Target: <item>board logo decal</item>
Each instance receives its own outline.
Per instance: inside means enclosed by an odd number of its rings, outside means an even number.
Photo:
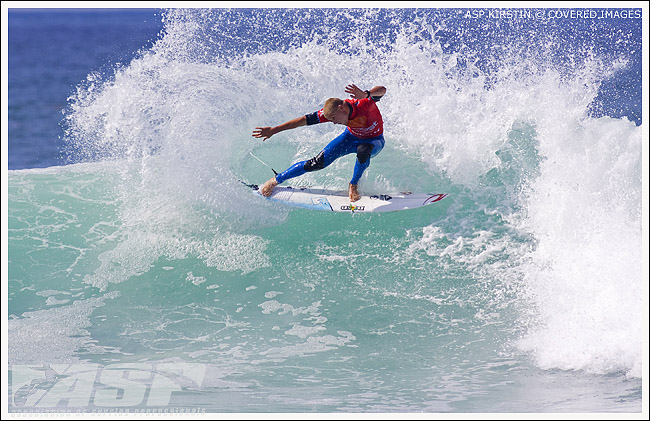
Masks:
[[[339,208],[342,210],[348,210],[352,212],[359,211],[363,211],[365,210],[365,206],[346,205],[343,205]]]
[[[383,194],[379,195],[374,195],[369,197],[372,199],[378,199],[384,201],[389,201],[393,198],[389,195]]]
[[[425,205],[430,203],[434,203],[439,201],[443,199],[443,198],[447,196],[447,194],[435,194],[426,199],[423,204]]]

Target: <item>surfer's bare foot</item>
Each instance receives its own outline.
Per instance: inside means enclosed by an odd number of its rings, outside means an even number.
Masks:
[[[266,183],[264,183],[259,190],[261,194],[265,197],[270,197],[274,189],[278,184],[278,183],[274,176],[273,178],[269,179]]]
[[[359,200],[361,197],[357,189],[357,185],[350,184],[349,187],[349,197],[351,202],[355,202]]]

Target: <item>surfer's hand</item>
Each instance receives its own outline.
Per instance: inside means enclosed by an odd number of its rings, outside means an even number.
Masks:
[[[366,98],[367,96],[366,92],[357,87],[355,84],[351,84],[347,86],[346,85],[345,92],[351,94],[350,96],[353,98],[358,100]]]
[[[253,137],[260,138],[264,141],[269,138],[275,133],[272,127],[256,127],[252,134]]]

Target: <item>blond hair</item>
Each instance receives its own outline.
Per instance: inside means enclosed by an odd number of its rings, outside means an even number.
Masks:
[[[343,104],[343,100],[336,98],[330,98],[326,100],[323,108],[323,114],[328,120],[332,120],[340,105]]]

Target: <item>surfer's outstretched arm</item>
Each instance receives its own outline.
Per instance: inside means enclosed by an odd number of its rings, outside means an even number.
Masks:
[[[307,121],[306,116],[302,116],[279,125],[274,127],[256,127],[252,135],[253,137],[260,138],[264,141],[274,135],[282,131],[288,130],[307,125]]]

